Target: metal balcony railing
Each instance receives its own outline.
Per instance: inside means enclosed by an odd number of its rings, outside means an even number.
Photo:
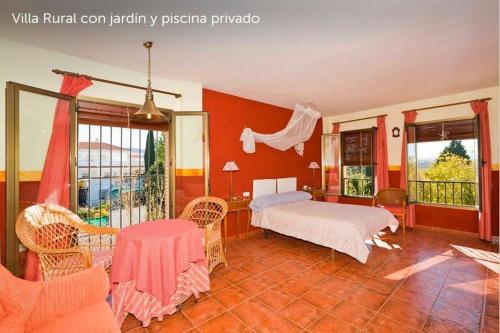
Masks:
[[[425,203],[437,204],[455,206],[462,206],[473,207],[477,206],[478,188],[478,182],[460,181],[445,181],[423,180],[408,180],[408,193],[410,202]]]

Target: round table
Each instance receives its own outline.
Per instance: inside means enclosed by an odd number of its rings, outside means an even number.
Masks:
[[[204,249],[202,243],[202,233],[192,221],[175,219],[171,220],[148,221],[122,229],[117,238],[114,252],[111,279],[113,290],[113,309],[118,320],[121,325],[128,312],[143,322],[143,326],[148,326],[151,318],[158,317],[160,321],[165,314],[173,314],[176,310],[176,306],[194,294],[197,298],[200,292],[209,291],[209,280]]]

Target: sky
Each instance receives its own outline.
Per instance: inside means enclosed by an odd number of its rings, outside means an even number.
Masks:
[[[417,144],[417,155],[419,160],[426,159],[436,159],[443,150],[450,142],[449,140],[445,141],[423,142]],[[468,140],[461,140],[468,153],[472,160],[477,159],[475,145],[476,140],[470,139]]]

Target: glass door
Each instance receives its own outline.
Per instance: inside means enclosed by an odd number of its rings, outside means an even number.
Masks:
[[[189,202],[197,197],[204,196],[209,194],[209,147],[208,116],[208,112],[173,112],[170,136],[171,175],[170,194],[170,213],[171,217],[178,217]]]
[[[340,134],[322,134],[322,188],[325,189],[328,194],[333,195],[340,195],[341,190],[340,177]]]
[[[18,215],[22,210],[36,203],[43,169],[53,129],[53,122],[57,103],[68,103],[71,117],[69,150],[70,170],[70,190],[68,194],[72,210],[76,201],[74,164],[75,158],[75,143],[74,139],[75,129],[75,101],[74,97],[46,90],[20,84],[8,82],[6,88],[6,225],[6,233],[5,247],[7,268],[19,276],[22,265],[23,257],[20,253],[20,245],[15,233],[15,222]]]
[[[421,185],[419,185],[418,178],[418,157],[417,153],[416,130],[416,126],[412,125],[406,125],[407,143],[407,184],[407,196],[410,202],[414,202],[418,201],[419,197],[419,190],[423,190],[424,183]]]

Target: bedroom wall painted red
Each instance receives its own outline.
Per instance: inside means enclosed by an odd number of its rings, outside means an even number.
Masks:
[[[1,264],[5,265],[6,263],[5,251],[6,251],[5,243],[6,237],[6,187],[6,183],[4,182],[0,182],[0,250],[1,254],[0,259]]]
[[[292,110],[271,105],[203,88],[203,109],[210,113],[210,166],[211,194],[226,199],[229,195],[229,173],[221,171],[226,161],[234,160],[241,170],[233,173],[233,189],[235,196],[241,196],[244,191],[252,192],[252,180],[262,178],[297,177],[299,187],[306,185],[312,185],[312,171],[306,167],[312,161],[321,162],[321,139],[322,125],[321,120],[317,123],[314,133],[310,140],[305,143],[304,157],[299,156],[293,148],[283,152],[277,150],[260,143],[256,143],[256,152],[252,154],[245,154],[242,149],[242,143],[239,139],[242,131],[245,126],[262,133],[273,133],[284,128],[291,116]],[[236,231],[234,214],[231,214],[228,226],[228,235],[234,235]],[[321,173],[317,172],[316,177],[317,187],[321,186]],[[246,216],[242,215],[240,220],[245,222]],[[244,224],[240,222],[241,230]]]
[[[198,197],[204,193],[204,176],[176,176],[176,204],[174,216],[178,217],[182,212],[187,204],[192,200]]]
[[[399,188],[400,180],[400,172],[398,169],[397,171],[389,170],[389,183],[391,188]]]

